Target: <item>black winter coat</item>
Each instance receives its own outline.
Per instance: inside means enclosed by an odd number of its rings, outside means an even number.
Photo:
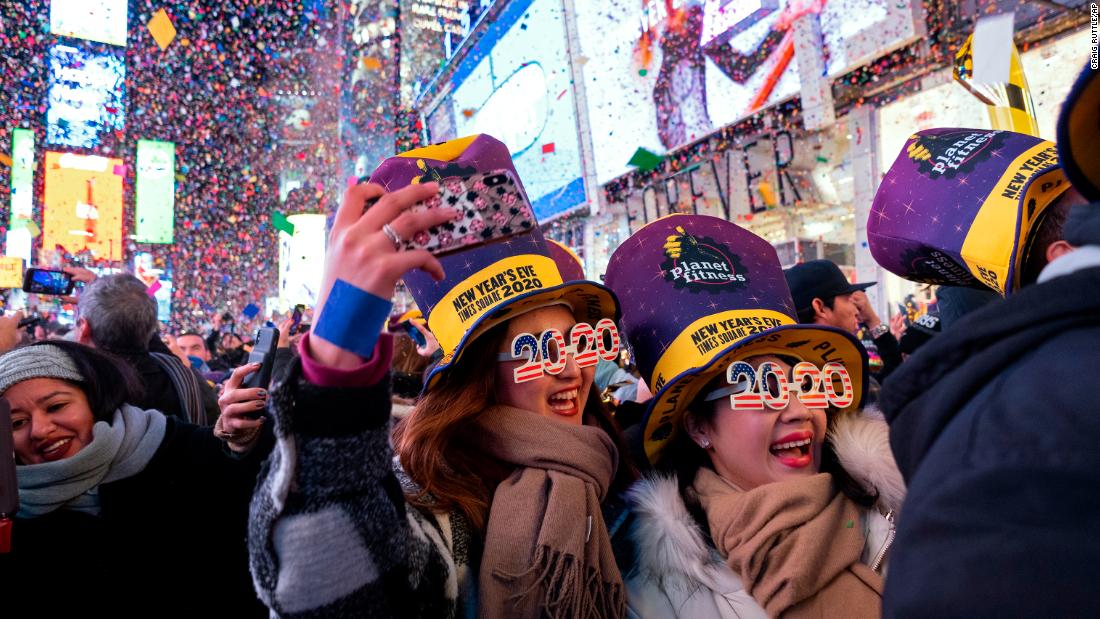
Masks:
[[[968,315],[921,348],[884,383],[880,402],[891,429],[891,446],[910,489],[900,516],[883,602],[885,617],[1039,617],[1100,616],[1100,453],[1100,402],[1092,389],[1100,383],[1100,268],[1090,268],[1024,289]]]
[[[11,554],[0,554],[0,617],[51,616],[204,616],[263,617],[267,612],[254,593],[248,569],[246,538],[249,502],[260,465],[273,445],[273,433],[266,427],[255,450],[241,459],[230,454],[208,427],[192,426],[168,415],[165,439],[144,470],[135,476],[99,486],[101,513],[97,516],[62,509],[38,518],[14,520]]]

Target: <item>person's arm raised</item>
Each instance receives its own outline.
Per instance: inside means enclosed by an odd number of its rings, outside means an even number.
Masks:
[[[376,185],[357,185],[348,191],[333,226],[318,307],[310,334],[302,340],[301,359],[292,362],[286,379],[272,390],[269,411],[274,415],[277,444],[262,474],[252,500],[249,536],[251,568],[258,595],[276,615],[308,613],[312,616],[439,616],[448,604],[448,574],[453,573],[453,559],[436,532],[428,533],[430,518],[407,506],[392,468],[393,451],[389,443],[390,399],[385,377],[392,348],[388,338],[379,339],[395,284],[408,270],[420,268],[441,279],[444,271],[434,256],[422,251],[399,251],[381,228],[386,224],[403,239],[457,215],[452,209],[406,212],[411,206],[435,193],[434,183],[386,194]]]

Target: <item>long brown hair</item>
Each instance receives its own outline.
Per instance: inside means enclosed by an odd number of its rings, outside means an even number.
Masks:
[[[412,412],[395,426],[393,436],[395,449],[405,472],[419,487],[419,493],[406,497],[411,504],[430,510],[459,510],[479,535],[485,531],[493,490],[513,471],[511,466],[475,449],[465,437],[476,428],[475,421],[487,407],[496,403],[496,354],[507,332],[507,322],[494,327],[468,346],[462,357],[418,402]],[[637,478],[637,472],[631,463],[620,430],[608,413],[595,389],[590,389],[584,411],[585,419],[595,419],[597,426],[607,432],[619,451],[619,463],[608,496],[622,492]]]

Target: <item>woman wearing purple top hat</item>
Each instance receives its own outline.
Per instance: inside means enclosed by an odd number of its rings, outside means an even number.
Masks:
[[[614,251],[605,279],[623,304],[622,325],[643,376],[655,393],[643,423],[645,454],[660,474],[637,483],[632,492],[637,563],[627,577],[629,610],[638,617],[879,617],[883,574],[893,532],[892,515],[904,498],[904,487],[890,453],[886,425],[877,413],[859,411],[867,374],[866,353],[852,335],[836,328],[799,324],[776,252],[765,240],[727,221],[707,216],[670,215],[646,226]]]
[[[260,597],[276,615],[443,617],[625,617],[625,592],[603,512],[633,480],[613,426],[592,386],[596,361],[618,355],[618,302],[609,289],[589,281],[565,281],[535,224],[502,240],[475,245],[437,258],[421,250],[404,250],[402,241],[434,226],[449,231],[460,214],[453,209],[406,210],[436,194],[436,180],[502,170],[516,174],[505,145],[481,134],[416,150],[385,160],[367,183],[351,187],[334,223],[317,318],[286,381],[273,392],[278,445],[253,498],[250,542],[253,576]],[[413,411],[391,432],[387,381],[391,343],[380,331],[397,278],[403,278],[443,351]],[[476,207],[518,213],[522,203],[499,209],[494,198]]]

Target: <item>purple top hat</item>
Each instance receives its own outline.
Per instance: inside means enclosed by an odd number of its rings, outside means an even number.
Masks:
[[[537,225],[532,230],[488,243],[471,246],[440,257],[446,278],[438,283],[422,271],[411,271],[404,276],[405,285],[426,317],[428,328],[437,338],[444,355],[426,381],[427,389],[453,365],[458,362],[466,346],[488,330],[526,311],[557,302],[569,305],[578,321],[595,322],[602,318],[618,319],[618,301],[608,288],[590,281],[565,281]],[[381,185],[388,191],[395,191],[408,185],[507,169],[519,180],[506,145],[490,136],[479,134],[409,151],[387,159],[372,174],[370,181]]]
[[[867,358],[863,347],[851,334],[829,327],[799,324],[777,253],[767,241],[734,224],[715,217],[692,215],[670,215],[648,224],[624,242],[611,256],[605,279],[622,303],[622,329],[635,354],[638,368],[655,394],[648,410],[644,435],[646,454],[655,463],[663,448],[680,429],[682,416],[708,382],[725,373],[727,365],[750,356],[770,354],[788,356],[822,365],[834,360],[846,365],[856,391],[853,406],[858,406],[864,392]]]
[[[1032,136],[1007,131],[951,128],[921,131],[911,136],[884,178],[874,199],[867,226],[869,249],[879,265],[908,280],[927,283],[990,288],[1006,296],[1019,287],[1020,268],[1028,248],[1028,238],[1047,206],[1070,186],[1060,166],[1055,144]]]

